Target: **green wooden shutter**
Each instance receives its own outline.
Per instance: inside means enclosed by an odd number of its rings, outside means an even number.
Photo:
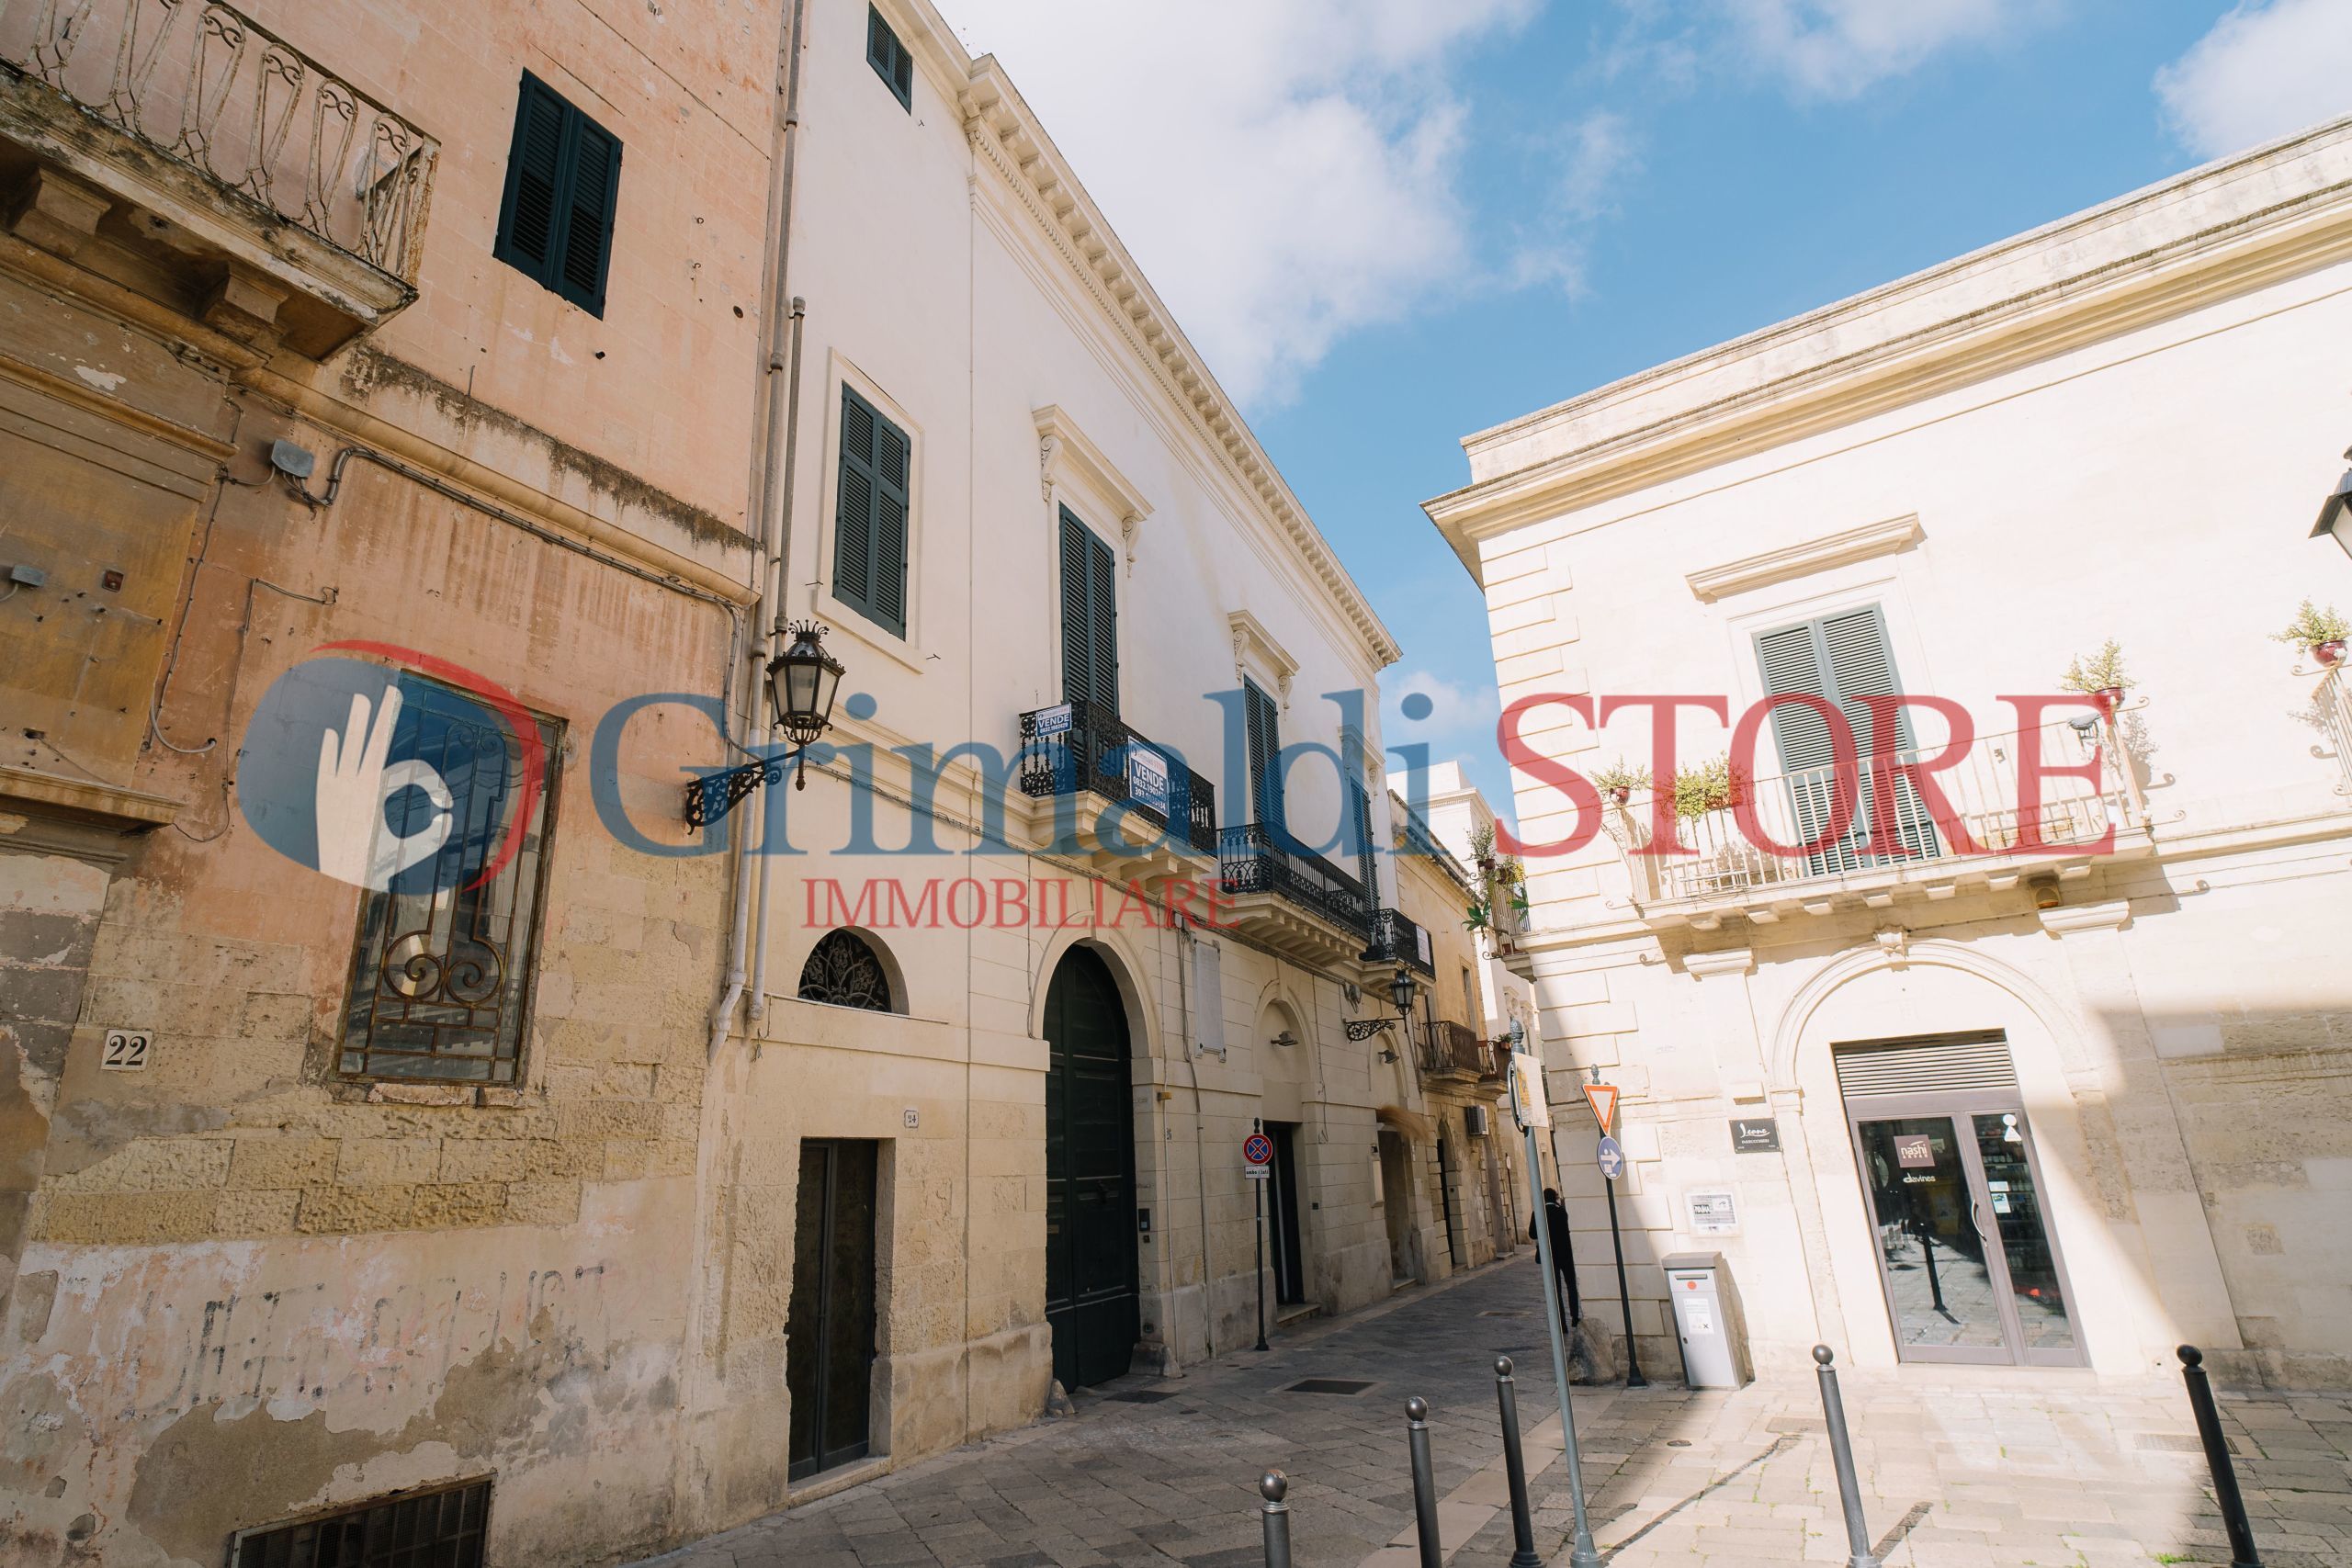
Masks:
[[[877,414],[875,418],[875,474],[876,481],[872,558],[873,608],[878,622],[903,637],[905,633],[908,601],[910,443],[905,433]]]
[[[910,437],[852,389],[843,387],[832,592],[838,599],[901,638],[906,633],[909,562],[909,494],[911,450]]]
[[[1065,699],[1090,703],[1098,715],[1115,717],[1119,708],[1115,556],[1108,545],[1066,506],[1060,509],[1060,577]]]
[[[876,8],[869,6],[867,62],[906,108],[911,109],[912,61],[910,53]]]
[[[1357,852],[1359,876],[1363,886],[1368,909],[1377,906],[1376,863],[1372,824],[1371,803],[1367,793],[1361,784],[1351,781],[1350,789],[1352,823],[1357,836]]]
[[[576,117],[557,291],[599,318],[603,314],[616,209],[618,176],[622,152],[619,141],[594,123]]]
[[[1283,821],[1281,783],[1277,768],[1280,752],[1277,710],[1272,701],[1253,683],[1244,682],[1245,726],[1250,771],[1250,791],[1255,822],[1266,826],[1278,826]]]
[[[617,183],[622,153],[621,141],[527,72],[521,81],[514,132],[493,254],[593,314],[603,315],[617,206]]]
[[[1066,506],[1060,513],[1060,554],[1061,637],[1064,675],[1063,694],[1066,701],[1086,701],[1094,690],[1092,669],[1093,642],[1090,607],[1091,579],[1087,549],[1087,528]]]
[[[1092,642],[1091,669],[1093,699],[1105,714],[1115,716],[1119,710],[1118,665],[1116,626],[1115,558],[1108,544],[1090,531],[1087,536],[1090,559],[1090,631]]]
[[[544,282],[554,255],[567,121],[573,112],[560,96],[526,73],[522,79],[500,226],[493,254]]]

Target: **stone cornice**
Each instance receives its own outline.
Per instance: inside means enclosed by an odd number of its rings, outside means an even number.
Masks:
[[[1480,572],[1477,542],[1914,403],[2352,257],[2352,118],[2233,158],[1467,438],[1463,444],[1487,476],[1424,506],[1475,577]]]
[[[1736,593],[1811,574],[1832,567],[1904,550],[1924,536],[1916,514],[1838,532],[1689,573],[1685,580],[1698,599],[1710,602]]]
[[[981,164],[1001,177],[1111,322],[1143,368],[1225,465],[1287,553],[1300,561],[1357,637],[1376,670],[1397,661],[1400,649],[1208,369],[1136,266],[993,56],[971,61],[960,98],[967,135]],[[925,41],[940,45],[935,30]]]

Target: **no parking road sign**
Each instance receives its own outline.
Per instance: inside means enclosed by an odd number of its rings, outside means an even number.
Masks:
[[[1271,1138],[1261,1133],[1253,1133],[1243,1141],[1242,1151],[1245,1163],[1245,1175],[1254,1179],[1266,1179],[1269,1175],[1268,1168],[1273,1155],[1273,1145]]]

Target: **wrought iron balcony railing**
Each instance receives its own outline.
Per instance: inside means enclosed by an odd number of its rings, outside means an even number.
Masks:
[[[1372,911],[1363,885],[1317,854],[1291,846],[1288,834],[1264,824],[1254,823],[1225,829],[1220,840],[1220,876],[1223,891],[1229,896],[1273,893],[1343,929],[1369,939],[1372,933]]]
[[[1967,860],[2021,860],[2073,852],[2089,854],[2106,837],[2145,827],[2146,812],[2134,761],[2122,741],[2116,718],[2088,715],[2031,730],[1978,737],[1956,764],[1934,769],[1921,784],[1906,770],[1939,761],[1941,748],[1917,748],[1858,757],[1852,764],[1734,781],[1734,795],[1677,825],[1677,838],[1691,853],[1648,855],[1650,803],[1641,792],[1609,808],[1606,826],[1628,859],[1640,901],[1750,901],[1804,891],[1800,885],[1916,868],[1939,869]],[[2019,789],[2019,761],[2030,750],[2043,763],[2041,798],[2029,808]],[[2052,768],[2086,766],[2098,761],[2098,779],[2049,773]],[[1758,843],[1759,837],[1802,852],[1783,853]]]
[[[1111,803],[1131,806],[1136,815],[1202,855],[1219,852],[1214,787],[1172,751],[1145,738],[1101,705],[1077,700],[1020,716],[1020,787],[1033,798],[1054,797],[1085,791]]]
[[[2341,666],[2328,670],[2314,695],[2312,713],[2327,740],[2312,748],[2314,756],[2334,755],[2342,776],[2335,793],[2352,796],[2352,690],[2347,689],[2344,670]]]
[[[1498,1058],[1490,1043],[1462,1023],[1439,1019],[1429,1023],[1425,1035],[1423,1066],[1425,1073],[1485,1079],[1501,1076]]]
[[[248,201],[406,284],[415,280],[437,141],[228,5],[213,0],[0,0],[0,72],[35,79],[63,96],[88,116],[116,127],[165,158],[199,172],[232,198]]]
[[[1373,917],[1371,941],[1361,958],[1367,964],[1395,963],[1401,964],[1427,977],[1434,978],[1433,952],[1429,933],[1403,913],[1392,908],[1379,908]]]

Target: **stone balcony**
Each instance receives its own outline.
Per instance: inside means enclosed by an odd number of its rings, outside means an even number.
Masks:
[[[1736,781],[1732,796],[1675,824],[1682,853],[1649,853],[1657,830],[1647,793],[1605,803],[1604,825],[1629,872],[1637,916],[1653,929],[1715,930],[1735,915],[1757,925],[1911,900],[1939,901],[1971,889],[2006,890],[2032,876],[2083,879],[2100,863],[2147,855],[2154,849],[2137,759],[2127,742],[2134,725],[2130,708],[2019,732],[1979,736],[1953,765],[1941,766],[1940,746],[1858,757],[1849,764]],[[2020,759],[2038,755],[2044,769],[2079,768],[2097,774],[2045,776],[2040,799],[2029,802],[2020,787]]]
[[[265,352],[280,344],[316,359],[368,332],[413,301],[438,142],[232,6],[211,0],[17,0],[0,6],[0,218],[16,239]]]
[[[1374,937],[1372,902],[1362,882],[1301,845],[1279,824],[1253,823],[1225,829],[1220,839],[1219,874],[1221,893],[1227,904],[1224,919],[1257,942],[1309,964],[1348,970],[1359,964]]]

